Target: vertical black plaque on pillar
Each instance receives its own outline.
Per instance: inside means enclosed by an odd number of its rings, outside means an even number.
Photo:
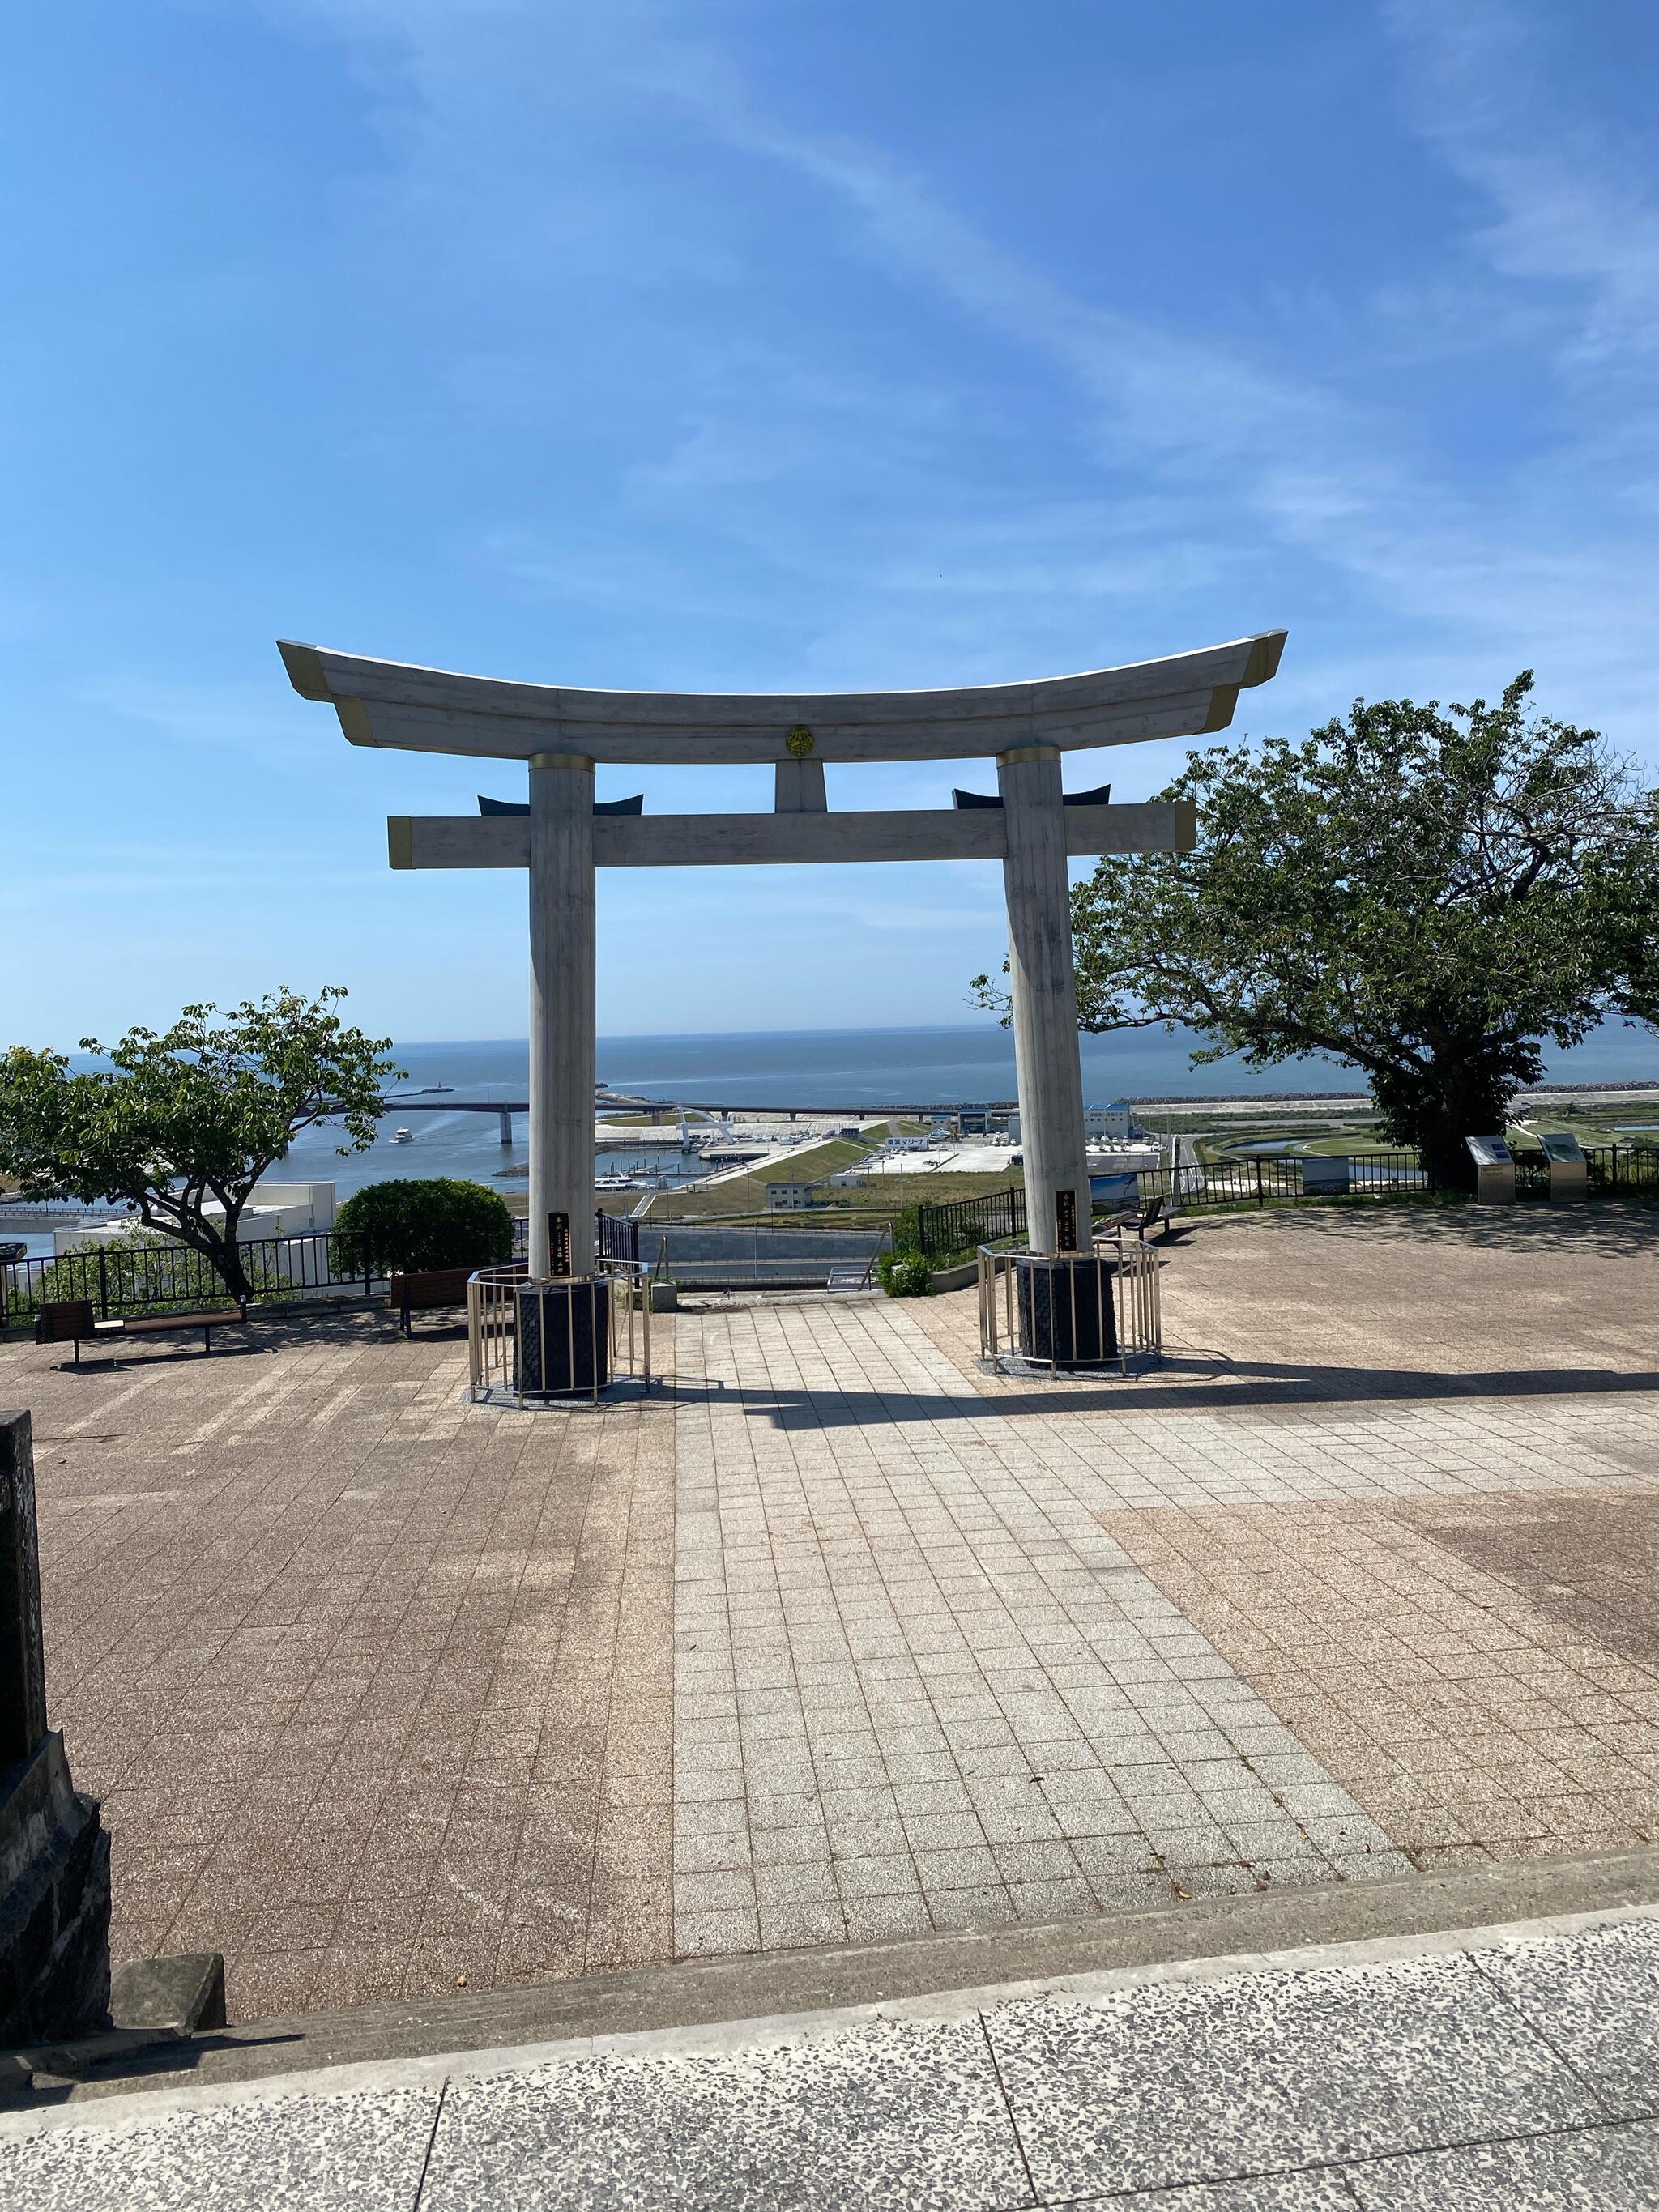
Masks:
[[[1060,1253],[1074,1253],[1079,1249],[1078,1230],[1078,1212],[1075,1190],[1063,1188],[1055,1193],[1056,1248]]]
[[[550,1273],[553,1278],[568,1278],[572,1271],[572,1241],[569,1215],[563,1212],[550,1212],[548,1218]]]
[[[0,1767],[32,1758],[47,1733],[37,1534],[30,1415],[26,1412],[0,1412]]]

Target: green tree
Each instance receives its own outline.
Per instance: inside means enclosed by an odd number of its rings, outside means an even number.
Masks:
[[[19,1181],[24,1196],[130,1200],[143,1224],[203,1254],[237,1297],[253,1289],[238,1252],[238,1225],[254,1185],[306,1127],[337,1120],[347,1140],[337,1148],[343,1156],[372,1143],[386,1082],[402,1075],[384,1055],[390,1044],[345,1026],[331,1007],[346,993],[329,986],[312,1002],[285,988],[220,1016],[213,1005],[188,1006],[164,1034],[137,1027],[108,1048],[87,1037],[80,1048],[106,1057],[108,1067],[76,1073],[64,1054],[16,1047],[0,1055],[0,1171]]]
[[[1651,988],[1659,866],[1654,799],[1597,733],[1528,711],[1532,674],[1522,673],[1493,706],[1363,701],[1299,744],[1270,738],[1256,750],[1226,745],[1196,753],[1161,797],[1196,801],[1200,841],[1193,854],[1107,858],[1073,894],[1081,1026],[1091,1032],[1179,1023],[1206,1032],[1195,1064],[1237,1053],[1253,1066],[1322,1054],[1363,1070],[1391,1140],[1417,1147],[1442,1185],[1467,1188],[1474,1179],[1463,1139],[1502,1129],[1516,1089],[1540,1079],[1542,1046],[1571,1047],[1610,1012],[1640,1012],[1639,991]],[[1000,1001],[988,977],[975,981],[982,1003]]]
[[[398,1179],[365,1187],[348,1198],[338,1212],[335,1236],[335,1254],[338,1273],[371,1273],[483,1267],[511,1259],[513,1237],[513,1217],[500,1194],[471,1180],[443,1177]]]

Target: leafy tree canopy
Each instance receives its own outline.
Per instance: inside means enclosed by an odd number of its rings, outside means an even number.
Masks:
[[[311,1002],[285,988],[220,1016],[213,1005],[188,1006],[165,1033],[135,1027],[112,1047],[86,1037],[80,1048],[105,1057],[108,1066],[76,1073],[64,1054],[16,1047],[0,1055],[0,1171],[17,1179],[25,1196],[130,1200],[145,1224],[202,1252],[238,1297],[251,1287],[236,1253],[238,1225],[253,1186],[304,1128],[327,1119],[340,1123],[343,1155],[372,1143],[386,1084],[401,1074],[384,1055],[390,1045],[344,1025],[332,1008],[345,991],[328,986]]]
[[[1199,751],[1159,797],[1196,801],[1200,843],[1192,854],[1108,857],[1073,895],[1081,1027],[1094,1031],[1182,1023],[1208,1033],[1195,1063],[1238,1052],[1250,1066],[1322,1054],[1363,1070],[1391,1139],[1419,1147],[1439,1181],[1455,1186],[1472,1180],[1464,1137],[1502,1129],[1515,1090],[1540,1079],[1542,1045],[1571,1046],[1611,1012],[1650,1018],[1655,1007],[1655,917],[1659,912],[1659,794],[1644,792],[1598,733],[1530,712],[1531,672],[1522,672],[1492,706],[1364,701],[1297,744],[1279,739]],[[984,977],[975,980],[982,1003],[1000,999]]]
[[[366,1187],[346,1200],[336,1218],[336,1257],[342,1273],[384,1273],[482,1267],[511,1259],[513,1218],[501,1194],[473,1181],[441,1177],[396,1179]]]

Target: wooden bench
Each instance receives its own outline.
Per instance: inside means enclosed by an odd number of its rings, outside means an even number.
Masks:
[[[413,1313],[467,1305],[469,1279],[475,1270],[471,1267],[392,1274],[390,1279],[389,1306],[398,1313],[404,1334],[412,1336],[411,1316]]]
[[[246,1302],[222,1309],[156,1316],[125,1316],[100,1322],[91,1300],[43,1302],[36,1322],[36,1343],[73,1342],[75,1365],[80,1365],[82,1341],[110,1342],[128,1338],[202,1331],[204,1353],[211,1353],[211,1332],[216,1328],[243,1324],[247,1319]]]
[[[1181,1233],[1188,1224],[1176,1218],[1169,1199],[1160,1196],[1149,1200],[1138,1209],[1113,1215],[1104,1225],[1104,1232],[1121,1243],[1124,1236],[1133,1231],[1137,1241],[1146,1243],[1149,1231],[1155,1227],[1161,1228],[1164,1241]]]

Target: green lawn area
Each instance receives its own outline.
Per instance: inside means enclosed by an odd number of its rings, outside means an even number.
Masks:
[[[767,1182],[800,1180],[826,1182],[831,1174],[856,1165],[867,1157],[872,1146],[860,1141],[836,1139],[802,1146],[785,1158],[758,1165],[752,1171],[723,1179],[708,1190],[661,1192],[652,1206],[651,1218],[658,1220],[765,1211]],[[838,1200],[854,1194],[837,1192],[833,1194]]]

